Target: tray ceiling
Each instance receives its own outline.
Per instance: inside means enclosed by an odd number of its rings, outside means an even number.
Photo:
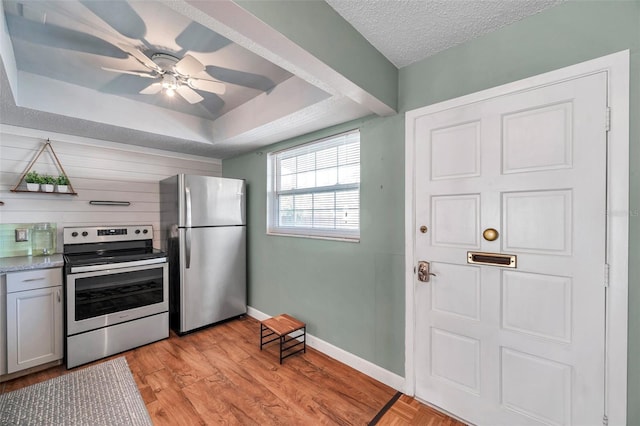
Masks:
[[[393,109],[359,86],[230,0],[205,3],[196,1],[84,0],[4,0],[3,4],[0,83],[4,89],[0,95],[1,123],[217,158],[225,158],[288,138],[372,114],[393,115]],[[559,0],[536,0],[532,2],[355,1],[327,0],[330,4],[390,60],[400,66],[554,4]],[[203,100],[192,104],[180,96],[168,97],[164,91],[153,94],[139,93],[155,81],[137,75],[108,71],[103,68],[149,73],[149,69],[122,47],[133,47],[149,57],[157,53],[168,54],[180,59],[189,54],[205,66],[204,72],[194,77],[219,80],[227,88],[223,95],[195,89]],[[469,25],[453,26],[433,44],[416,43],[413,49],[407,49],[406,36],[422,34],[421,27],[441,28],[457,16],[474,23],[472,32],[464,31]],[[474,7],[479,16],[474,18],[463,3],[489,4],[488,13]],[[440,4],[432,13],[415,14],[416,5]],[[444,3],[448,3],[445,20],[441,17]]]

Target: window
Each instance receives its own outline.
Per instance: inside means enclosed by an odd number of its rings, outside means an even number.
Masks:
[[[360,139],[359,129],[285,150],[268,154],[268,207],[267,212],[268,233],[359,240],[360,218]]]

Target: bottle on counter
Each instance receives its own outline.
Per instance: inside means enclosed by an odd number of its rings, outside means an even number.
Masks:
[[[55,250],[54,246],[53,229],[49,223],[41,223],[34,226],[32,236],[32,255],[36,256],[53,254]]]

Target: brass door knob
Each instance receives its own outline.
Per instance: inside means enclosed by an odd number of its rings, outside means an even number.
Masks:
[[[499,236],[499,234],[497,230],[493,228],[488,228],[484,230],[483,234],[483,238],[488,241],[492,241],[496,240]]]

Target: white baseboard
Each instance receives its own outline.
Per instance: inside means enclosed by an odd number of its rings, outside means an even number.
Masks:
[[[404,391],[405,379],[398,375],[381,367],[314,336],[307,333],[306,338],[308,346],[357,370],[399,391]],[[247,310],[248,315],[260,321],[271,317],[271,315],[266,314],[248,305]]]
[[[261,321],[270,318],[270,315],[268,315],[248,305],[247,310],[247,315],[259,321]]]

